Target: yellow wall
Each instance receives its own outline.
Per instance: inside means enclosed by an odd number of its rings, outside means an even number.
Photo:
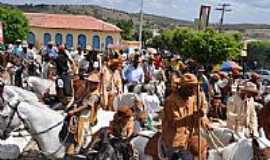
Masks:
[[[51,41],[55,43],[55,37],[56,33],[61,33],[62,35],[62,41],[64,45],[66,42],[66,35],[70,33],[73,35],[73,48],[77,48],[78,42],[78,35],[83,34],[87,37],[87,44],[85,45],[89,45],[92,46],[92,39],[94,35],[98,35],[100,38],[100,47],[104,47],[102,49],[106,48],[105,47],[105,40],[107,36],[112,36],[113,38],[113,43],[115,44],[119,44],[121,40],[121,36],[120,33],[114,32],[97,32],[89,30],[82,30],[64,29],[53,29],[45,28],[31,27],[30,30],[31,33],[32,31],[35,35],[35,40],[36,44],[34,44],[38,47],[42,47],[43,46],[44,38],[44,33],[50,33],[51,35]]]

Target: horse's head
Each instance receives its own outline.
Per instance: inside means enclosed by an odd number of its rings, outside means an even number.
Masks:
[[[19,101],[14,99],[9,102],[7,102],[1,101],[0,106],[0,139],[7,139],[10,135],[11,132],[15,129],[21,126],[21,121],[17,114],[17,108],[20,103]]]

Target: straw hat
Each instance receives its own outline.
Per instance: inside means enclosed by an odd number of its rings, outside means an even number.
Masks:
[[[181,78],[181,85],[195,85],[199,84],[199,82],[197,78],[194,74],[186,73],[188,74],[184,74]]]
[[[240,91],[245,93],[249,93],[258,94],[259,92],[256,85],[255,84],[251,82],[247,82]]]
[[[84,79],[90,82],[96,83],[100,83],[100,76],[99,78],[98,74],[91,74],[86,78]]]

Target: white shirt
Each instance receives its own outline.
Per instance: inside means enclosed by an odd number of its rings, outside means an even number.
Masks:
[[[249,134],[252,131],[256,137],[257,134],[258,136],[258,129],[257,131],[258,126],[257,117],[255,107],[254,99],[252,98],[245,98],[244,100],[237,94],[236,94],[228,100],[227,109],[227,122],[228,128],[235,130],[237,132],[245,132],[245,134]]]

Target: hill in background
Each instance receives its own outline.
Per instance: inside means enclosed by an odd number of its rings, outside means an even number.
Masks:
[[[17,5],[17,7],[25,12],[53,13],[68,14],[74,14],[87,15],[95,17],[99,19],[113,23],[117,20],[123,20],[132,21],[137,30],[139,25],[140,13],[129,13],[124,11],[113,9],[105,8],[100,6],[92,5],[50,5],[42,4],[38,5],[26,4],[24,5]],[[247,39],[270,39],[270,25],[264,24],[225,24],[224,27],[225,30],[234,31],[238,31],[242,32]],[[193,27],[193,22],[191,21],[182,20],[154,15],[150,14],[144,14],[144,24],[153,29],[157,29],[157,30],[161,29],[172,28],[179,26],[184,26]],[[218,24],[211,24],[210,26],[214,28],[218,28]],[[7,5],[6,3],[1,5]]]
[[[109,21],[117,19],[126,20],[132,20],[135,25],[139,25],[139,20],[140,14],[138,13],[126,13],[128,12],[112,9],[110,9],[98,6],[92,5],[45,5],[41,4],[43,5],[18,5],[17,7],[24,11],[25,12],[38,12],[53,13],[70,14],[74,14],[87,15],[95,17],[102,20]],[[193,22],[189,21],[179,20],[171,18],[164,17],[147,14],[145,14],[144,17],[144,23],[158,29],[161,28],[165,28],[177,26],[192,26]]]
[[[114,9],[110,9],[94,5],[44,5],[46,4],[36,5],[27,4],[23,5],[18,5],[16,6],[26,12],[36,12],[53,13],[72,14],[76,14],[87,15],[91,16],[107,21],[118,19],[127,20],[132,20],[135,25],[139,25],[139,20],[140,14],[138,13],[129,13],[127,12]],[[169,28],[177,26],[193,26],[193,22],[191,21],[182,20],[171,18],[153,15],[149,14],[145,14],[144,17],[144,23],[147,25],[152,26],[152,28],[160,29],[165,28]],[[224,26],[224,28],[230,30],[234,30],[255,29],[270,29],[270,25],[262,24],[228,24]],[[216,27],[217,25],[212,24],[211,26]]]

